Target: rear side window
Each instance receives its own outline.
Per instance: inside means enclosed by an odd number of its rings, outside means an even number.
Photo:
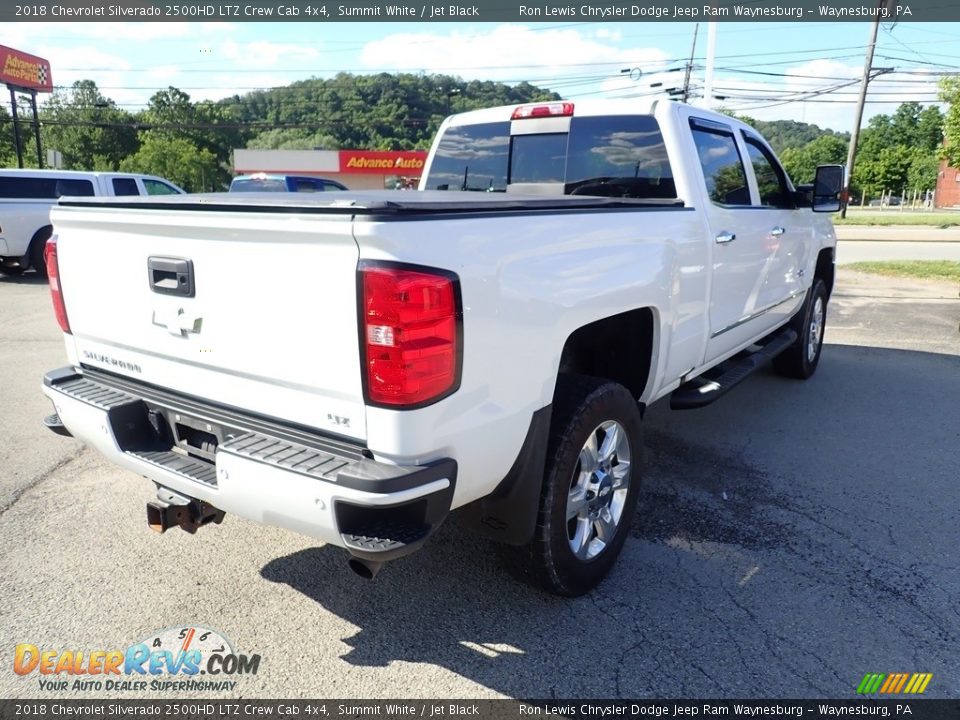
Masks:
[[[139,195],[139,191],[136,182],[133,178],[113,178],[112,183],[113,191],[115,196],[130,196]]]
[[[0,198],[23,199],[54,199],[64,196],[91,196],[95,194],[92,182],[84,179],[65,179],[53,177],[34,178],[24,177],[0,177]]]
[[[708,195],[713,203],[723,206],[749,206],[751,202],[749,188],[743,164],[732,132],[707,126],[702,126],[691,121],[693,136],[697,149],[699,161],[702,167]]]
[[[169,184],[164,182],[145,178],[142,181],[148,195],[168,195],[181,194],[176,188]]]
[[[508,122],[498,122],[448,128],[441,139],[432,161],[425,188],[432,190],[463,190],[501,192],[506,191],[510,134]]]

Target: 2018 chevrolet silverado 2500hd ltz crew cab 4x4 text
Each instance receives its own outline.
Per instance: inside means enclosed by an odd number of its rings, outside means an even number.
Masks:
[[[154,528],[197,527],[230,513],[297,531],[347,549],[353,569],[371,578],[382,563],[417,550],[453,509],[459,520],[517,549],[528,574],[554,593],[585,593],[606,575],[626,539],[640,489],[642,408],[666,395],[677,409],[705,405],[769,359],[784,376],[807,378],[817,367],[834,270],[835,233],[824,211],[838,210],[843,168],[822,168],[815,188],[798,193],[764,140],[741,121],[662,100],[646,105],[606,101],[495,108],[447,118],[429,155],[420,192],[341,192],[328,196],[223,194],[177,198],[62,201],[52,212],[57,234],[46,246],[54,305],[64,333],[69,366],[46,375],[44,389],[56,408],[47,425],[82,439],[119,465],[154,480],[159,489],[147,515]]]
[[[46,241],[53,232],[49,217],[50,208],[63,196],[113,196],[182,194],[183,190],[161,178],[137,174],[25,169],[0,169],[0,273],[19,274],[32,267],[41,275],[45,276],[44,250]]]

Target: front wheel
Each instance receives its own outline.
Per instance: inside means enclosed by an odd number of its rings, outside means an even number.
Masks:
[[[791,324],[798,332],[798,341],[773,360],[773,368],[779,375],[800,379],[806,379],[813,375],[818,365],[821,354],[825,327],[828,296],[825,283],[819,278],[815,278],[812,286],[808,292],[807,300]]]
[[[583,376],[560,376],[555,399],[544,481],[534,539],[526,549],[527,568],[542,587],[559,595],[574,596],[586,593],[606,576],[620,552],[628,534],[638,500],[642,446],[640,412],[636,401],[625,387],[616,383]]]

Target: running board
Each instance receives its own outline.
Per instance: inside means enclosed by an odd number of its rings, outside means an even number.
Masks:
[[[759,349],[748,355],[727,361],[724,372],[716,378],[697,377],[680,386],[671,394],[670,405],[673,410],[693,409],[703,407],[713,402],[796,342],[798,337],[796,330],[787,328],[775,336]]]

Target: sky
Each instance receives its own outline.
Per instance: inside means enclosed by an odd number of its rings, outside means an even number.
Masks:
[[[704,104],[707,23],[349,23],[345,22],[229,23],[76,23],[6,23],[0,26],[0,44],[51,60],[54,85],[61,88],[81,79],[93,79],[105,95],[132,112],[144,106],[155,91],[174,85],[196,100],[216,99],[313,77],[331,77],[337,73],[418,72],[456,75],[465,79],[495,80],[513,84],[525,81],[555,91],[566,98],[649,97],[682,85],[696,30],[697,38],[690,83],[694,104]],[[868,22],[716,23],[713,105],[764,120],[793,119],[840,131],[850,131],[872,25]],[[945,73],[960,73],[960,23],[900,23],[881,23],[873,66],[885,70],[871,82],[863,123],[877,113],[892,113],[900,103],[913,100],[925,105],[937,102],[937,80]]]

